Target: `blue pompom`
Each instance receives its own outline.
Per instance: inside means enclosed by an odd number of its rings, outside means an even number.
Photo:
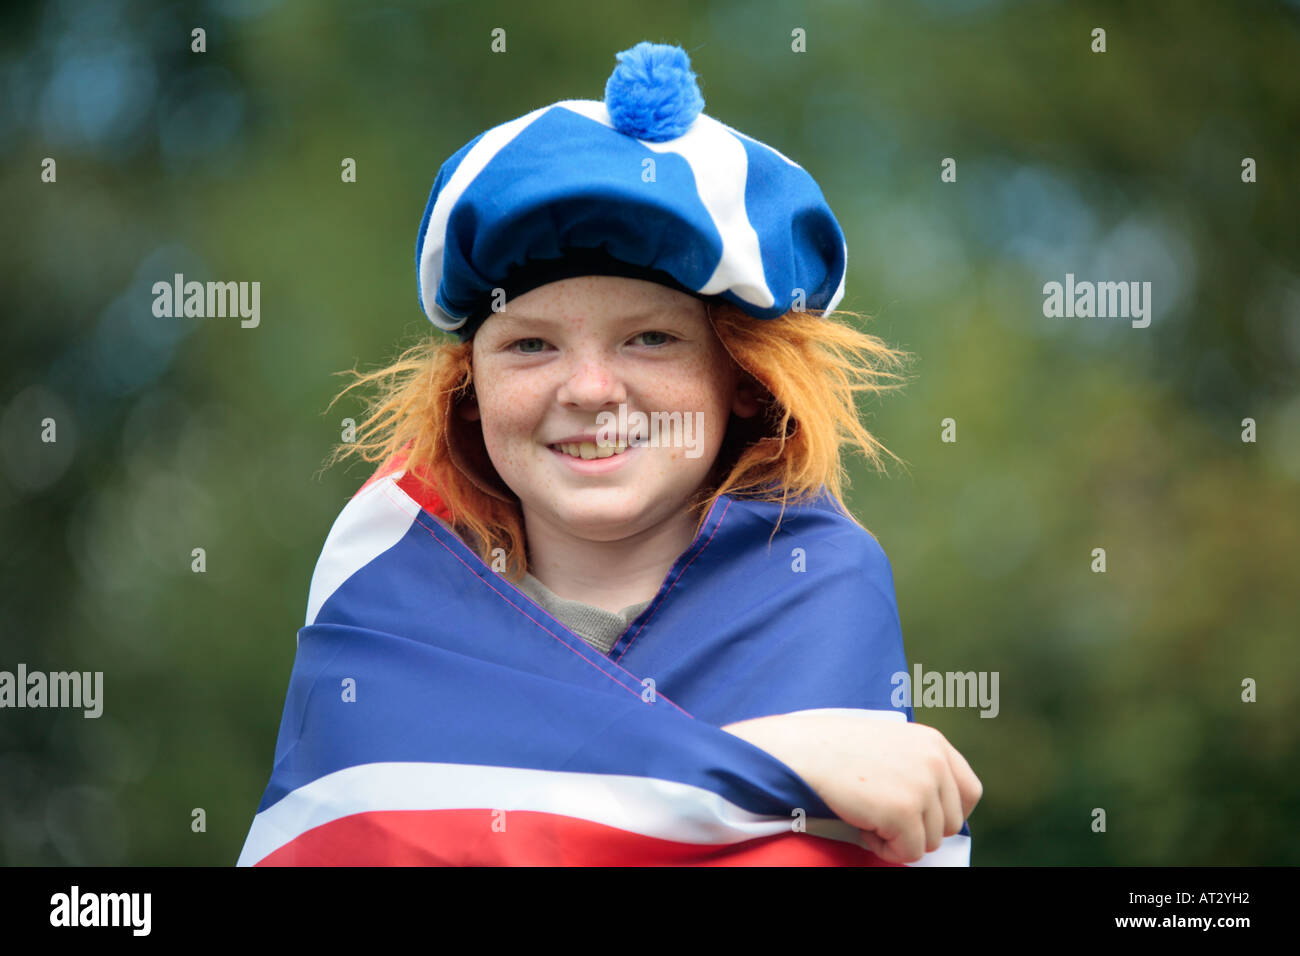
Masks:
[[[704,102],[686,52],[679,46],[643,42],[616,55],[619,62],[606,84],[604,101],[616,129],[627,135],[653,142],[661,142],[682,136],[703,109]]]

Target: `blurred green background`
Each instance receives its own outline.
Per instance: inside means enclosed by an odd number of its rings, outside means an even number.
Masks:
[[[909,465],[882,477],[855,462],[850,506],[878,536],[893,564],[908,658],[931,670],[1000,672],[1000,714],[918,709],[967,757],[986,788],[972,821],[974,864],[1294,864],[1300,862],[1300,761],[1297,567],[1300,538],[1300,204],[1296,199],[1300,6],[1295,3],[822,2],[500,3],[349,3],[261,0],[175,4],[106,0],[5,7],[0,19],[3,348],[0,352],[0,669],[105,671],[105,712],[0,710],[0,859],[9,864],[233,864],[265,786],[312,567],[331,522],[368,469],[320,466],[357,401],[323,412],[351,366],[376,367],[430,328],[417,306],[413,259],[417,225],[439,164],[480,131],[559,98],[600,98],[616,52],[644,39],[682,44],[700,77],[707,113],[785,152],[818,179],[849,240],[847,307],[874,316],[865,327],[918,356],[908,390],[862,405],[872,430]],[[178,272],[195,279],[261,282],[261,321],[154,318],[151,285]],[[1152,282],[1153,321],[1044,318],[1042,285],[1076,278]],[[40,419],[56,418],[58,442],[40,442]],[[940,421],[955,418],[958,442],[940,442]],[[192,28],[206,29],[207,53],[190,52]],[[57,183],[40,181],[42,158],[57,160]],[[1242,158],[1257,161],[1258,183],[1241,182]],[[957,159],[957,182],[940,182],[943,158]],[[357,183],[340,182],[343,158],[356,159]],[[1107,573],[1089,570],[1095,547],[1107,549]],[[207,572],[191,572],[192,548],[206,549]],[[493,28],[506,29],[506,53],[490,52]],[[1107,52],[1091,53],[1093,28],[1106,29]],[[1241,701],[1243,678],[1258,681],[1257,702]],[[806,30],[806,53],[791,52],[793,29]],[[1245,417],[1257,422],[1257,442],[1240,440]],[[206,810],[206,832],[191,831],[193,808]],[[1090,827],[1096,807],[1107,810],[1106,833]]]

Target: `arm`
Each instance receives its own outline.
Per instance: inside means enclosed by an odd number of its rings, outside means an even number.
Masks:
[[[912,862],[937,849],[945,836],[956,834],[982,795],[982,785],[960,753],[934,728],[914,723],[892,723],[846,715],[784,714],[739,721],[720,728],[770,753],[799,774],[838,817],[860,829],[868,849],[890,863]]]

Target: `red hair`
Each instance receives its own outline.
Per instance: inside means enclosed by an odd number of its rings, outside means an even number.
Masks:
[[[854,520],[841,498],[848,478],[840,454],[843,445],[852,445],[880,472],[886,456],[898,460],[860,423],[855,398],[858,392],[877,394],[903,386],[905,378],[896,372],[910,356],[840,320],[857,314],[839,311],[823,318],[797,311],[772,320],[756,320],[728,303],[708,302],[709,318],[715,333],[743,375],[758,383],[764,410],[752,419],[732,418],[709,478],[688,503],[700,524],[720,494],[786,502],[813,498],[824,488],[847,517]],[[505,549],[507,576],[517,584],[527,569],[527,552],[520,501],[501,480],[487,454],[479,424],[457,415],[457,406],[472,393],[472,342],[450,342],[439,332],[403,352],[393,364],[366,374],[350,370],[355,379],[331,403],[361,385],[377,387],[354,442],[337,445],[327,464],[353,456],[369,462],[394,463],[399,460],[441,499],[455,526],[486,560],[496,547]]]

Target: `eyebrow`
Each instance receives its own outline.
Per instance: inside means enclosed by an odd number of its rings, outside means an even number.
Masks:
[[[564,318],[542,317],[507,311],[495,313],[495,318],[516,322],[525,322],[544,325],[554,325],[564,321]],[[662,317],[668,309],[651,309],[646,311],[628,314],[617,317],[615,321],[627,323]]]

